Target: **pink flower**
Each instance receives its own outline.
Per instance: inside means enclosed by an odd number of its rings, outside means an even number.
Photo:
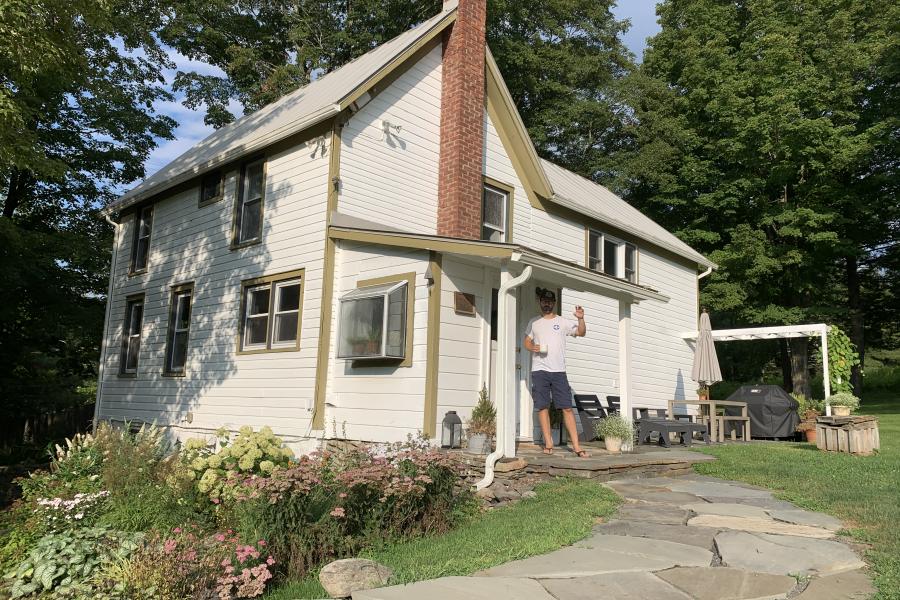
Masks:
[[[226,558],[221,561],[220,565],[224,567],[229,565],[230,564],[230,560]]]
[[[218,505],[220,502],[221,501],[217,498],[213,498],[212,501],[214,504]]]
[[[164,542],[164,546],[163,548],[165,553],[168,554],[172,553],[176,549],[177,545],[177,541],[173,539],[169,539]]]
[[[258,546],[262,547],[266,546],[266,541],[264,540],[259,540],[257,544],[258,544]]]
[[[271,556],[269,556],[266,561],[266,564],[270,566],[274,565],[275,563],[275,561],[273,557]]]
[[[182,529],[179,527],[177,527],[173,529],[173,533],[178,534],[182,532]]]
[[[345,516],[345,511],[343,507],[335,507],[330,513],[331,516],[335,517],[340,518]]]
[[[220,533],[221,534],[216,534],[215,537],[216,541],[220,542],[224,542],[225,540],[225,535]]]

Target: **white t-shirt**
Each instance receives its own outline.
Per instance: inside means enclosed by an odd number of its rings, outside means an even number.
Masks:
[[[547,345],[547,354],[537,353],[532,353],[532,371],[565,372],[566,368],[565,362],[566,336],[577,336],[578,322],[558,316],[548,320],[542,316],[536,317],[529,322],[526,329],[526,336],[531,338],[532,342],[538,345]]]

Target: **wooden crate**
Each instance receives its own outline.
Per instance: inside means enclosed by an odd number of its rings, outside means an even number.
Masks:
[[[880,448],[878,424],[877,418],[873,416],[832,417],[818,417],[816,425],[816,439],[817,447],[821,450],[839,452],[843,452],[860,455],[871,455]]]

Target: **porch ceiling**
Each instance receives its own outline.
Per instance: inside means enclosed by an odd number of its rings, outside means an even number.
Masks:
[[[619,279],[520,245],[461,239],[430,235],[339,226],[331,226],[328,233],[332,239],[362,242],[380,245],[428,250],[477,260],[485,264],[498,265],[505,260],[509,265],[530,266],[533,270],[533,276],[538,279],[574,290],[589,292],[631,302],[650,300],[668,302],[669,298],[655,290]]]

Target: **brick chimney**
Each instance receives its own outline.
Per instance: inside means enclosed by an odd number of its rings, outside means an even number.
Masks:
[[[480,240],[482,223],[483,155],[484,132],[486,0],[459,0],[457,19],[450,29],[444,32],[443,45],[439,180],[437,226],[437,235]]]

